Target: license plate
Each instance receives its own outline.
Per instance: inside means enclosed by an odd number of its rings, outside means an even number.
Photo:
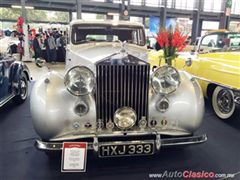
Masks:
[[[154,153],[154,143],[137,143],[135,144],[126,144],[108,145],[100,145],[99,150],[99,157],[106,157],[123,156],[128,156],[145,155],[150,155]]]

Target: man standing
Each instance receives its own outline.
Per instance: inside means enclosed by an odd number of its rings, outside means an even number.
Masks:
[[[36,35],[33,41],[33,47],[35,55],[35,63],[37,59],[41,57],[42,57],[42,50],[41,49],[39,40],[40,36],[41,35],[37,34]]]
[[[46,50],[46,61],[49,62],[50,60],[50,51],[48,43],[49,36],[47,35],[46,34],[46,39],[44,41],[44,46]]]
[[[52,63],[56,63],[56,59],[57,55],[56,50],[56,45],[54,37],[53,39],[53,35],[54,34],[50,33],[50,37],[48,39],[48,44],[50,52],[50,60]]]

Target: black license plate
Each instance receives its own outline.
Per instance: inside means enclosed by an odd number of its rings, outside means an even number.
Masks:
[[[99,150],[99,157],[106,157],[123,156],[128,156],[145,155],[149,155],[154,154],[154,143],[137,143],[135,144],[126,144],[108,145],[100,145]]]

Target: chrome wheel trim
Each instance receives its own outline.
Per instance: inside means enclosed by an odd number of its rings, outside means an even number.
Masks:
[[[213,108],[217,116],[222,119],[227,119],[231,117],[235,110],[234,96],[232,91],[225,88],[223,88],[219,86],[217,86],[214,91],[212,97],[212,102]]]
[[[28,90],[27,89],[27,82],[23,76],[20,81],[20,95],[22,99],[26,99]]]

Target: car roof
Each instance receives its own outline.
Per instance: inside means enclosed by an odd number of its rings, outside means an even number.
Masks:
[[[72,25],[83,24],[88,25],[86,24],[92,25],[96,24],[97,25],[99,24],[104,25],[108,25],[112,26],[110,25],[117,26],[129,26],[144,27],[143,24],[135,22],[125,21],[108,20],[107,20],[74,20],[70,22],[71,27]]]

